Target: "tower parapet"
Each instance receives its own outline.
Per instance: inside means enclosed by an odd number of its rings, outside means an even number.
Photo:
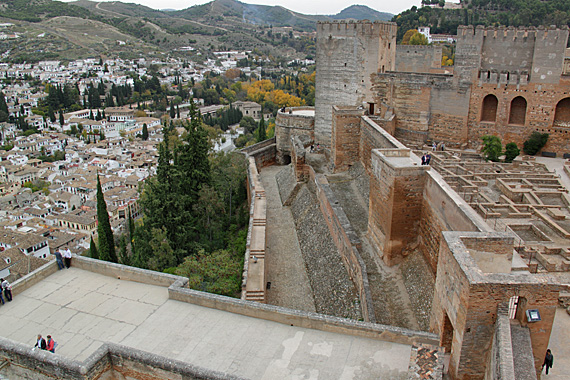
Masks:
[[[359,106],[367,102],[372,102],[371,84],[371,74],[388,71],[395,69],[395,59],[397,24],[390,22],[372,21],[333,21],[333,22],[317,22],[317,59],[315,119],[315,141],[329,147],[331,143],[332,109],[333,105],[346,106]]]

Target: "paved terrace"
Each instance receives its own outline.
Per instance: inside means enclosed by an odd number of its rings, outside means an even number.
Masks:
[[[67,270],[57,271],[14,297],[13,301],[0,307],[0,336],[32,347],[37,334],[52,335],[58,343],[57,354],[83,362],[105,342],[116,343],[210,369],[252,379],[406,379],[411,356],[414,352],[411,345],[298,327],[232,313],[169,299],[168,288],[119,279],[72,267]]]

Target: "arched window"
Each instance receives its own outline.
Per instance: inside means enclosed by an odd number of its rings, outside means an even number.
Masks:
[[[554,122],[557,123],[570,123],[570,98],[566,98],[559,101],[556,107]]]
[[[524,97],[518,96],[512,100],[511,105],[509,117],[509,124],[523,125],[525,124],[526,114],[527,102]]]
[[[484,98],[482,106],[481,121],[496,122],[496,117],[498,102],[497,96],[490,94]]]

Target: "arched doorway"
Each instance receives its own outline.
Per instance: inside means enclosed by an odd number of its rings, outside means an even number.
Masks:
[[[512,100],[510,109],[509,120],[509,124],[520,125],[525,125],[526,115],[527,103],[526,99],[521,96],[518,96]]]
[[[570,123],[570,98],[566,98],[559,101],[556,107],[554,121],[555,124],[560,123]]]
[[[491,93],[484,98],[482,106],[481,117],[481,121],[494,122],[496,121],[496,116],[498,104],[498,100],[496,96]]]

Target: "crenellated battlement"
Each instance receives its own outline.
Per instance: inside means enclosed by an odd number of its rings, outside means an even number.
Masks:
[[[396,35],[397,29],[397,24],[392,22],[376,21],[368,21],[327,21],[317,22],[317,35],[321,34],[322,35],[326,34],[336,36],[370,35]]]

